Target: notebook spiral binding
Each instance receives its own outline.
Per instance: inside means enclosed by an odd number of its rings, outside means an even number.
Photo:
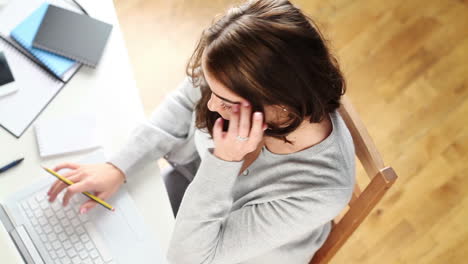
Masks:
[[[95,67],[97,65],[95,65],[87,60],[86,58],[79,56],[67,54],[62,50],[59,48],[55,47],[52,49],[44,46],[38,43],[37,42],[34,46],[42,50],[50,52],[70,59],[75,61],[79,61],[89,66]]]
[[[55,76],[61,79],[62,78],[53,68],[42,55],[32,51],[33,52],[29,52],[32,56],[36,57],[42,65],[46,66]],[[26,43],[21,37],[17,36],[12,36],[13,39],[19,43],[24,46],[28,46],[24,44]]]
[[[42,69],[41,70],[45,71],[49,79],[53,80],[56,82],[63,82],[58,76],[54,75],[54,73],[50,71],[46,68],[45,69],[46,65],[39,61],[37,61],[30,57],[30,53],[26,53],[26,51],[21,50],[21,48],[11,43],[8,39],[3,36],[0,35],[0,40],[1,40],[8,44],[7,46],[6,44],[4,49],[12,50],[15,51],[15,55],[20,55],[16,53],[20,53],[29,59],[27,60],[26,60],[29,65],[40,66],[38,67]]]

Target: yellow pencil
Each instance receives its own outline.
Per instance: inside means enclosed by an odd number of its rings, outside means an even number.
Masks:
[[[108,209],[112,211],[116,210],[110,205],[104,201],[97,197],[93,195],[88,192],[83,192],[83,194],[87,196],[103,206]],[[63,182],[69,185],[70,185],[74,184],[75,183],[66,178],[60,175],[54,171],[45,167],[42,166],[42,168]]]

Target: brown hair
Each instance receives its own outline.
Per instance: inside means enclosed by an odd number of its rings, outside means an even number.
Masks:
[[[331,55],[322,35],[311,19],[286,0],[253,0],[231,9],[211,26],[204,30],[196,48],[187,66],[187,75],[191,77],[194,87],[200,87],[202,96],[196,107],[196,126],[200,129],[207,129],[211,135],[215,120],[221,116],[217,113],[209,111],[207,104],[212,93],[204,78],[202,64],[202,54],[205,53],[207,70],[219,81],[236,94],[249,100],[254,110],[264,112],[264,105],[280,105],[288,109],[288,122],[281,124],[268,124],[269,129],[265,130],[266,135],[286,140],[286,136],[297,128],[305,118],[314,123],[320,122],[326,115],[339,107],[341,95],[345,93],[346,88],[345,81],[335,58]]]

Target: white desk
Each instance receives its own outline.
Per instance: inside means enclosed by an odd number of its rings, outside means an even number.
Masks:
[[[82,67],[79,71],[42,113],[35,122],[90,110],[96,113],[98,121],[98,127],[105,153],[109,156],[113,152],[119,149],[123,144],[136,123],[144,118],[144,112],[134,80],[127,53],[112,0],[78,0],[92,17],[105,21],[114,25],[111,35],[103,56],[97,68],[93,69]],[[26,157],[22,164],[0,175],[0,200],[41,177],[51,177],[40,170],[39,163],[52,167],[60,162],[69,161],[77,161],[84,157],[87,152],[58,158],[41,159],[38,154],[33,125],[18,139],[14,138],[11,134],[0,128],[0,166],[20,157]],[[155,161],[137,175],[132,175],[133,180],[127,185],[130,193],[144,217],[152,235],[161,243],[161,250],[165,255],[174,223],[169,201]],[[2,258],[2,263],[11,263]]]

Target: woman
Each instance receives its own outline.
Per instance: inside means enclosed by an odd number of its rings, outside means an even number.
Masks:
[[[65,176],[78,183],[69,187],[64,197],[64,205],[76,192],[93,191],[101,198],[108,199],[125,180],[146,163],[164,156],[173,166],[164,176],[174,213],[177,217],[168,256],[171,263],[307,263],[324,242],[330,232],[331,222],[348,203],[354,186],[354,149],[352,139],[343,121],[337,112],[341,96],[345,90],[345,82],[336,62],[330,54],[320,33],[303,13],[287,1],[258,0],[248,2],[229,11],[204,32],[187,68],[188,78],[162,104],[153,114],[148,122],[138,127],[124,148],[105,164],[84,165],[63,163],[54,169],[72,168]],[[52,202],[65,185],[57,181],[48,192]],[[96,205],[92,200],[80,206],[82,214]]]

